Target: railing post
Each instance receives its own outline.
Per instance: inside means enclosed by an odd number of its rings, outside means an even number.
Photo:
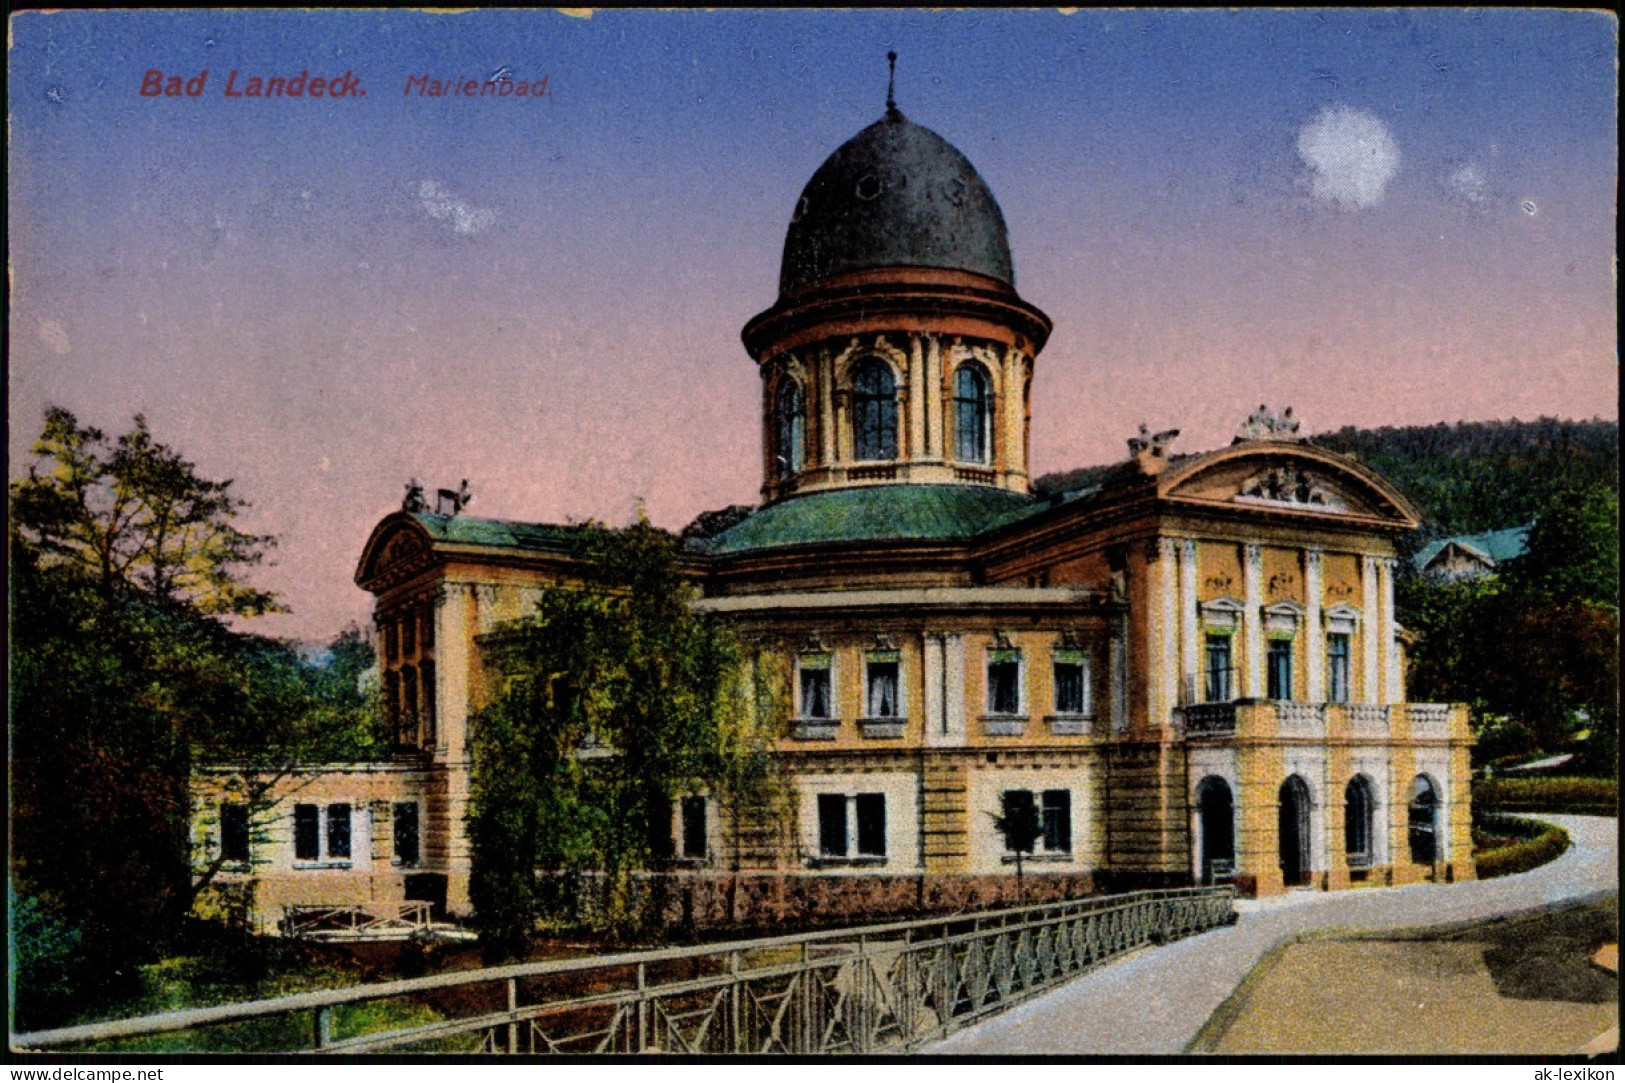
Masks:
[[[647,993],[647,983],[646,964],[641,962],[637,964],[636,977],[638,996],[636,1011],[636,1047],[634,1051],[640,1053],[647,1051],[648,1043],[649,1003]]]
[[[517,978],[509,978],[506,983],[507,1003],[507,1009],[512,1014],[517,1013],[518,1006],[517,985]],[[516,1055],[518,1051],[518,1025],[517,1020],[510,1020],[507,1029],[507,1054]]]
[[[745,1052],[744,1035],[742,1031],[742,1001],[741,960],[739,951],[735,950],[729,952],[729,972],[732,979],[730,986],[730,1029],[732,1036],[732,1047],[734,1052],[739,1053]]]
[[[319,1050],[331,1043],[332,1033],[331,1007],[323,1006],[314,1009],[313,1018],[313,1039],[314,1049]]]

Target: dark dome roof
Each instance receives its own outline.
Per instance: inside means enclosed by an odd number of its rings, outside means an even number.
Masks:
[[[786,238],[781,272],[780,295],[797,292],[826,278],[846,272],[888,266],[912,266],[972,271],[1014,286],[1014,274],[1004,218],[990,190],[967,158],[940,135],[912,122],[894,108],[835,151],[813,175],[801,195]]]

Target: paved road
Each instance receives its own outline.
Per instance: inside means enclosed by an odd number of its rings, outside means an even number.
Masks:
[[[919,1051],[925,1055],[1004,1054],[1045,1055],[1180,1054],[1211,1015],[1271,948],[1303,932],[1320,929],[1389,929],[1482,919],[1618,890],[1617,819],[1547,815],[1540,818],[1566,827],[1574,843],[1568,852],[1554,862],[1525,874],[1449,885],[1424,884],[1331,893],[1298,892],[1263,900],[1239,900],[1239,924],[1125,958],[1085,975],[1045,995]]]

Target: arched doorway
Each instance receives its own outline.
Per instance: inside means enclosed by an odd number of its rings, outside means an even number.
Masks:
[[[1284,782],[1279,792],[1279,850],[1283,881],[1286,886],[1301,886],[1310,883],[1311,862],[1310,797],[1308,785],[1295,773]]]
[[[1437,832],[1438,793],[1433,781],[1427,775],[1419,775],[1414,779],[1409,807],[1409,845],[1412,863],[1431,865],[1438,861]]]
[[[1233,876],[1235,869],[1234,799],[1230,787],[1225,780],[1216,776],[1209,776],[1202,781],[1197,790],[1198,817],[1200,834],[1200,876],[1203,883],[1210,884]]]
[[[1369,779],[1363,775],[1358,775],[1349,781],[1345,791],[1345,853],[1348,866],[1352,869],[1367,869],[1374,863],[1373,792]]]

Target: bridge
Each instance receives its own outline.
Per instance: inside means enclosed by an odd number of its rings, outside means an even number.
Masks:
[[[1175,942],[1235,922],[1234,889],[1223,887],[1150,891],[824,932],[472,970],[13,1035],[14,1051],[119,1050],[121,1042],[187,1035],[189,1047],[227,1051],[269,1052],[249,1045],[266,1020],[298,1020],[308,1040],[285,1052],[364,1053],[383,1051],[518,1054],[649,1053],[856,1054],[914,1051],[1146,946]],[[390,1003],[435,1004],[441,1019],[380,1031],[368,1006]]]

